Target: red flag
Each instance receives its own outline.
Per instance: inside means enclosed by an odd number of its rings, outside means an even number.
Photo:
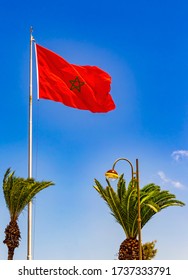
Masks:
[[[39,98],[49,99],[54,101],[61,102],[65,105],[79,109],[85,110],[89,110],[94,113],[95,112],[107,112],[111,110],[115,109],[115,105],[110,94],[109,95],[110,89],[111,79],[110,75],[99,68],[95,66],[79,66],[69,63],[61,57],[53,52],[37,44],[36,45],[36,52],[38,71],[38,90]]]

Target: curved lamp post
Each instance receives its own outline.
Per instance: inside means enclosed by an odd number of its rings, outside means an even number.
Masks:
[[[137,188],[138,202],[138,233],[139,251],[139,260],[142,260],[142,249],[141,232],[141,215],[140,198],[140,193],[139,178],[139,174],[138,159],[136,159],[136,172],[134,172],[134,169],[132,164],[128,159],[124,158],[118,158],[114,163],[111,170],[108,170],[105,174],[105,175],[107,179],[111,179],[115,180],[118,179],[119,176],[115,168],[116,163],[122,160],[128,162],[131,168],[132,180],[133,186],[134,188],[134,181],[136,181]]]

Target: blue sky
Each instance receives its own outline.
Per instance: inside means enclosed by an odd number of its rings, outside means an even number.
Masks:
[[[34,199],[33,214],[33,259],[116,259],[120,244],[125,238],[123,231],[110,214],[109,210],[93,187],[95,177],[105,186],[104,174],[118,157],[127,157],[135,166],[135,159],[139,159],[141,187],[148,183],[153,182],[175,194],[177,198],[188,204],[188,144],[188,102],[187,98],[188,88],[188,38],[187,33],[188,23],[187,18],[188,6],[187,1],[154,0],[150,1],[127,0],[111,1],[51,1],[3,1],[0,5],[0,25],[1,43],[0,47],[1,63],[0,73],[1,83],[1,100],[0,175],[1,182],[6,169],[10,166],[17,176],[27,177],[28,106],[29,82],[29,32],[31,24],[34,30],[33,35],[37,43],[59,54],[71,63],[81,65],[97,65],[112,76],[112,85],[111,94],[116,104],[116,109],[106,114],[93,114],[88,111],[77,110],[52,101],[43,100],[37,101],[35,70],[33,84],[33,177],[39,180],[52,180],[56,185],[42,192]],[[158,250],[156,259],[188,259],[188,211],[186,206],[168,208],[154,217],[142,231],[143,242],[157,240],[156,246]],[[20,246],[15,252],[15,259],[26,259],[27,211],[25,210],[18,219],[22,235]],[[0,240],[4,240],[4,230],[9,221],[8,211],[5,206],[2,190],[0,190]],[[125,173],[125,177],[129,182],[131,174],[126,162],[118,163],[118,172]],[[0,259],[7,259],[7,247],[0,241]]]

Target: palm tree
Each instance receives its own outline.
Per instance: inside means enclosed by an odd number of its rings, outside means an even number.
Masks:
[[[49,186],[54,185],[54,183],[50,181],[46,181],[38,182],[33,179],[26,179],[19,177],[17,177],[13,174],[16,172],[11,172],[10,168],[8,168],[4,175],[3,184],[3,188],[4,196],[6,203],[10,216],[10,222],[7,226],[5,230],[5,239],[3,242],[7,245],[8,249],[8,260],[12,260],[14,255],[15,248],[19,247],[19,244],[21,236],[20,230],[18,224],[18,218],[20,214],[28,203],[33,199],[36,194],[45,188]]]
[[[95,178],[95,184],[97,184],[93,187],[97,190],[100,195],[106,202],[117,222],[121,225],[125,233],[126,238],[120,246],[118,257],[119,259],[134,260],[139,259],[139,249],[137,237],[138,233],[138,200],[137,193],[136,182],[134,182],[134,188],[132,182],[129,183],[128,188],[126,188],[125,181],[122,174],[118,180],[117,189],[116,193],[108,180],[106,180],[108,185],[105,189]],[[170,193],[169,191],[161,190],[161,188],[155,184],[151,183],[143,187],[140,191],[140,196],[141,216],[142,222],[141,227],[143,228],[147,222],[151,219],[151,217],[163,209],[170,206],[182,206],[186,204],[176,199],[175,195]]]

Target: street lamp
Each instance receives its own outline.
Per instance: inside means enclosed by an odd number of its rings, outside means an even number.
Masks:
[[[134,169],[132,164],[128,159],[124,158],[118,158],[114,163],[111,170],[108,170],[105,174],[106,178],[109,179],[115,180],[118,179],[119,176],[115,168],[116,163],[122,160],[127,161],[129,164],[131,168],[132,180],[133,188],[134,186],[134,182],[136,181],[137,188],[138,204],[138,233],[139,251],[139,260],[142,260],[142,249],[141,232],[141,215],[140,198],[140,194],[139,177],[139,172],[138,163],[138,159],[136,159],[136,172],[134,172]]]

